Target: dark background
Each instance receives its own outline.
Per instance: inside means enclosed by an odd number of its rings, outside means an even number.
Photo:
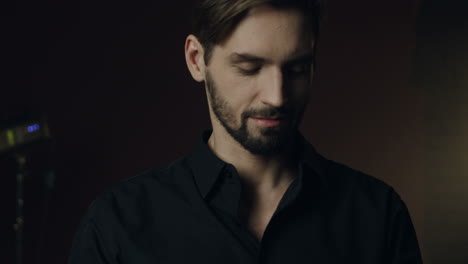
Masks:
[[[53,138],[52,144],[37,145],[30,153],[25,188],[25,220],[24,263],[65,263],[79,220],[94,197],[120,180],[152,167],[157,167],[190,152],[202,130],[210,126],[203,86],[192,80],[185,65],[183,50],[185,37],[190,33],[190,8],[181,2],[149,1],[127,2],[79,0],[71,1],[29,1],[12,1],[0,9],[2,29],[0,116],[2,121],[13,119],[25,113],[42,113],[47,117]],[[424,255],[425,263],[467,263],[468,223],[468,130],[467,113],[468,85],[467,26],[465,17],[468,12],[466,1],[406,0],[383,1],[367,0],[330,0],[328,14],[322,33],[317,60],[317,72],[310,105],[303,121],[302,131],[321,153],[328,157],[375,176],[394,186],[409,207]],[[3,155],[0,159],[0,174],[2,178],[0,202],[2,207],[0,253],[0,263],[14,263],[14,233],[12,227],[15,215],[15,165],[11,156]],[[44,174],[51,169],[56,173],[54,188],[48,192],[44,184]]]

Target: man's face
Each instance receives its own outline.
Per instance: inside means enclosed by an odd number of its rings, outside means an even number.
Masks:
[[[223,128],[238,142],[251,153],[261,155],[274,155],[279,153],[291,142],[292,136],[300,122],[309,97],[312,75],[313,48],[314,44],[312,30],[305,20],[301,12],[293,9],[276,9],[266,6],[262,6],[251,10],[249,14],[238,26],[227,40],[213,49],[212,57],[206,69],[205,83],[212,112]]]

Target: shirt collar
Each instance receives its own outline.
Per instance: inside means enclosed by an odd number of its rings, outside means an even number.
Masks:
[[[217,180],[220,176],[230,164],[227,163],[216,156],[210,149],[208,145],[208,140],[213,130],[210,129],[203,132],[199,141],[194,151],[188,158],[189,163],[194,175],[195,181],[200,192],[204,199],[208,194]],[[326,175],[326,160],[317,153],[312,145],[297,131],[300,164],[302,165],[306,165],[312,169],[314,173],[319,176],[322,187],[327,188]]]
[[[189,163],[191,168],[192,168],[197,186],[204,199],[209,192],[226,165],[228,164],[217,157],[210,149],[208,145],[208,140],[213,130],[205,130],[202,134],[200,139],[194,151],[189,158]]]
[[[300,165],[306,165],[313,170],[313,171],[319,178],[321,184],[324,190],[328,189],[328,184],[326,174],[327,167],[328,161],[318,153],[316,151],[314,147],[306,140],[302,134],[298,132],[297,135],[299,139],[300,144],[298,144],[302,150],[300,156]]]

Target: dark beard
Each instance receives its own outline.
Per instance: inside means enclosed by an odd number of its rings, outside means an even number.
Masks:
[[[259,110],[248,110],[241,115],[241,125],[237,130],[228,124],[235,124],[235,119],[227,101],[219,96],[216,86],[208,71],[206,77],[206,85],[211,104],[212,111],[225,129],[236,141],[252,154],[266,156],[273,156],[282,153],[289,144],[293,142],[293,136],[296,130],[295,123],[293,118],[295,113],[293,109],[285,107],[275,108],[267,108]],[[247,126],[248,118],[252,116],[270,117],[283,114],[287,119],[286,127],[282,126],[276,127],[264,127],[259,130],[261,136],[256,138],[249,134]]]

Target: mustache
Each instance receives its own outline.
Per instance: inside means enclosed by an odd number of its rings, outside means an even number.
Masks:
[[[245,119],[252,116],[257,117],[267,118],[280,117],[287,117],[291,116],[294,112],[294,111],[291,107],[285,106],[281,106],[283,107],[272,108],[274,107],[259,109],[249,109],[242,113],[242,118]]]

